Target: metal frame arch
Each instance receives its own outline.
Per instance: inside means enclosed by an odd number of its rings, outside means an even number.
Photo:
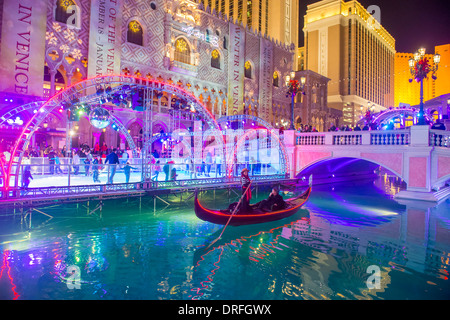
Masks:
[[[122,133],[125,137],[127,141],[129,146],[133,153],[134,155],[136,152],[136,146],[132,137],[125,126],[117,117],[112,114],[110,114],[111,120],[112,118],[112,123],[115,123],[118,127],[118,132]]]
[[[216,121],[220,124],[229,121],[237,121],[235,120],[241,121],[246,120],[256,122],[261,125],[270,130],[274,129],[274,128],[271,124],[259,117],[251,115],[229,115],[231,116],[226,116],[222,117]]]
[[[1,125],[9,119],[10,119],[14,116],[21,113],[21,112],[26,111],[32,109],[37,109],[37,110],[46,102],[44,101],[36,101],[27,104],[21,105],[3,114],[0,118],[0,125]]]
[[[381,125],[387,121],[398,116],[403,115],[409,115],[415,117],[419,111],[415,109],[411,108],[393,108],[395,109],[387,110],[379,114],[374,118],[373,122],[377,124],[377,125]],[[425,111],[424,117],[425,116],[430,122],[432,117]]]
[[[225,145],[223,136],[218,125],[213,116],[206,108],[193,94],[173,85],[153,80],[125,75],[104,75],[80,81],[59,92],[40,106],[37,113],[35,113],[24,127],[17,140],[11,153],[11,157],[5,173],[5,189],[8,190],[10,186],[10,177],[15,176],[14,185],[18,187],[18,181],[20,169],[20,165],[25,151],[28,147],[32,136],[46,117],[50,113],[64,102],[83,97],[83,102],[88,97],[93,100],[101,97],[95,93],[99,85],[107,85],[111,88],[111,92],[120,88],[125,85],[130,85],[138,88],[149,89],[153,91],[164,91],[185,98],[186,102],[194,105],[195,110],[201,115],[203,119],[215,133],[216,138]]]

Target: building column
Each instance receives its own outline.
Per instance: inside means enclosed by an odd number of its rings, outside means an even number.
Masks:
[[[66,88],[70,86],[71,86],[72,82],[73,72],[66,72],[67,81]]]
[[[50,92],[49,97],[53,97],[54,95],[56,90],[55,85],[55,79],[57,72],[57,70],[52,70],[54,69],[50,70]]]
[[[429,146],[429,125],[415,125],[411,126],[410,145],[407,151],[405,151],[403,172],[407,183],[407,189],[400,192],[395,195],[395,199],[419,200],[426,201],[436,202],[446,197],[447,193],[433,192],[432,187],[432,166],[431,155],[434,148]]]

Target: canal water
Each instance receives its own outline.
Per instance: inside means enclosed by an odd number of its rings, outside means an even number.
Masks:
[[[134,198],[110,201],[100,210],[88,215],[95,207],[97,203],[48,207],[39,209],[53,218],[34,211],[24,219],[17,210],[1,210],[0,233],[0,299],[84,299],[88,300],[133,299],[235,300],[334,299],[449,299],[450,219],[450,199],[431,207],[425,203],[397,203],[392,196],[405,186],[393,177],[385,175],[376,180],[314,187],[310,199],[299,213],[292,217],[281,221],[250,226],[228,227],[220,240],[205,249],[222,232],[222,227],[198,220],[193,212],[193,199],[172,197],[163,198],[170,206],[158,200],[155,211],[153,200]],[[202,195],[201,201],[208,207],[222,208],[238,198],[233,192],[229,197],[225,191],[208,192]],[[256,201],[266,197],[270,191],[259,189]]]

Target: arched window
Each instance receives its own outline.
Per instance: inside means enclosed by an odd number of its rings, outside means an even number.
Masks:
[[[220,54],[218,50],[216,49],[212,51],[211,56],[211,67],[218,69],[220,69],[221,68],[220,63]]]
[[[127,42],[134,43],[134,44],[142,46],[143,44],[143,30],[141,25],[138,21],[134,20],[132,20],[128,25],[127,38]]]
[[[273,86],[275,87],[279,87],[279,75],[277,71],[275,71],[273,75]]]
[[[252,65],[250,61],[246,61],[245,66],[245,77],[249,79],[252,79]]]
[[[191,57],[190,53],[191,53],[190,47],[187,41],[183,38],[178,38],[175,43],[174,61],[178,61],[187,64],[191,64]]]
[[[409,116],[406,116],[405,121],[405,128],[412,126],[414,124],[414,120],[412,116],[411,115],[407,115]]]
[[[73,0],[57,0],[56,3],[55,17],[55,21],[63,23],[71,26],[78,27],[81,22],[79,19],[80,15],[79,8]]]

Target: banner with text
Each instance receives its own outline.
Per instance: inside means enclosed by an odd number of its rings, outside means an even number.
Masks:
[[[45,44],[47,13],[47,0],[3,0],[3,11],[1,41],[0,64],[0,91],[33,96],[43,96],[43,83],[45,55]]]
[[[121,40],[122,12],[122,0],[91,0],[90,28],[89,41],[88,78],[101,75],[114,74],[120,74]]]
[[[244,62],[245,52],[245,29],[241,26],[230,23],[229,42],[230,42],[229,59],[228,94],[228,110],[227,115],[243,114],[244,88],[244,68],[245,60]]]
[[[260,41],[260,62],[261,64],[259,81],[260,79],[259,88],[259,111],[258,113],[259,117],[269,122],[271,121],[270,117],[270,113],[272,108],[272,101],[273,79],[273,43],[267,39],[261,38]]]

